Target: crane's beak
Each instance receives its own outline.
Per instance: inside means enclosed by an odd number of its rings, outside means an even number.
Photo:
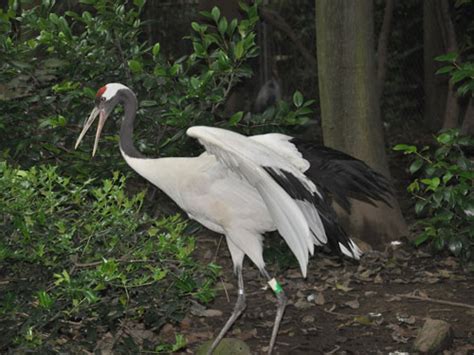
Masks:
[[[85,123],[83,128],[77,140],[75,146],[76,150],[84,136],[97,117],[99,115],[99,120],[95,138],[92,156],[95,156],[96,150],[97,152],[98,143],[103,127],[107,118],[106,110],[95,106],[89,117]]]

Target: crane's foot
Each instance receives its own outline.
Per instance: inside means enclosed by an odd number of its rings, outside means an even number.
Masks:
[[[288,300],[281,286],[275,278],[270,278],[269,274],[263,269],[263,274],[267,279],[270,286],[274,292],[277,298],[277,310],[272,332],[272,335],[270,341],[268,350],[268,354],[272,353],[276,340],[281,321],[283,317],[286,306],[287,306]]]
[[[282,292],[276,293],[277,301],[277,311],[273,327],[271,339],[269,345],[268,354],[271,354],[273,350],[280,325],[288,300],[283,290],[280,291]]]
[[[230,317],[212,344],[207,353],[207,355],[211,355],[213,351],[214,351],[226,334],[231,327],[244,311],[246,308],[246,299],[243,284],[243,279],[241,267],[237,269],[238,277],[238,287],[239,285],[238,293],[238,297],[234,307],[234,309]]]

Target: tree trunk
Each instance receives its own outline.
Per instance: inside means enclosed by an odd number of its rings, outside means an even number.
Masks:
[[[444,46],[447,53],[454,52],[458,52],[458,47],[454,28],[449,11],[449,4],[447,0],[440,0],[440,6],[437,8],[438,20],[442,29]],[[458,100],[453,83],[449,80],[446,102],[446,106],[443,121],[442,129],[447,129],[459,127],[459,114],[460,110]]]
[[[385,82],[386,74],[387,52],[388,44],[388,38],[390,33],[393,14],[394,0],[387,0],[385,5],[384,16],[382,26],[379,37],[377,48],[377,69],[378,91],[378,97],[379,103],[382,95]]]
[[[448,79],[444,76],[436,75],[435,72],[445,64],[437,62],[433,58],[446,53],[443,41],[443,32],[438,20],[437,9],[440,5],[439,0],[423,1],[423,15],[424,69],[424,88],[425,92],[424,121],[426,126],[432,131],[437,131],[442,127],[446,104],[448,88]]]
[[[377,90],[376,66],[374,49],[373,8],[372,0],[349,1],[341,0],[316,0],[317,53],[321,110],[324,141],[326,145],[346,152],[363,160],[376,170],[388,177],[390,176],[384,148],[384,141]],[[355,204],[349,217],[351,234],[375,246],[380,247],[387,242],[407,234],[407,227],[402,215],[397,201],[392,201],[394,208],[383,207],[375,208],[369,205],[360,203]]]
[[[464,117],[464,118],[460,132],[461,134],[474,136],[474,101],[472,97],[471,97],[468,103]]]

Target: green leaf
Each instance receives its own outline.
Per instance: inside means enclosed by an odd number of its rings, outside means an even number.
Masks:
[[[440,56],[435,57],[436,62],[437,61],[444,62],[452,62],[456,61],[458,54],[455,52],[451,52]]]
[[[228,24],[226,17],[222,17],[219,21],[218,26],[218,30],[222,36],[224,36],[227,30]]]
[[[396,151],[403,151],[405,155],[406,154],[410,154],[418,152],[417,151],[417,147],[412,145],[402,144],[397,144],[399,145],[395,145],[392,149]]]
[[[442,179],[444,184],[448,183],[454,175],[449,171],[448,171],[443,175]]]
[[[237,27],[238,23],[237,19],[234,18],[230,23],[227,30],[229,36],[232,36],[235,31],[235,30]]]
[[[241,120],[243,117],[243,113],[244,112],[240,111],[235,113],[230,117],[229,122],[229,124],[232,126],[236,126]]]
[[[167,74],[167,73],[166,69],[161,66],[159,64],[155,66],[153,73],[154,75],[159,77],[162,76],[166,76]]]
[[[197,33],[201,32],[201,28],[200,24],[196,22],[192,22],[191,25],[192,29],[197,32],[199,32]]]
[[[417,178],[413,182],[408,185],[407,190],[409,193],[413,193],[419,191],[420,189],[419,183]]]
[[[201,81],[196,77],[191,77],[190,81],[191,85],[194,90],[198,90],[201,86]]]
[[[200,42],[194,41],[193,44],[194,51],[197,56],[202,57],[206,55],[206,51],[203,46]]]
[[[158,105],[158,102],[154,100],[142,100],[140,103],[140,107],[153,107]]]
[[[449,73],[454,69],[456,68],[453,66],[446,66],[441,68],[436,71],[436,74],[444,74]]]
[[[299,117],[300,116],[308,115],[312,113],[314,111],[311,108],[307,107],[303,107],[299,108],[296,112],[296,113]]]
[[[243,41],[240,41],[235,45],[234,50],[234,55],[237,60],[241,59],[244,53]]]
[[[293,95],[293,101],[294,105],[298,108],[302,106],[303,102],[303,96],[301,92],[297,91],[295,91]]]
[[[440,181],[439,177],[435,177],[430,179],[429,178],[421,179],[420,181],[427,186],[426,190],[428,190],[435,191],[438,187],[441,181]]]
[[[413,174],[419,170],[423,165],[423,160],[420,158],[418,158],[410,165],[409,170],[411,174]]]
[[[218,21],[220,17],[220,12],[219,8],[215,6],[211,11],[212,18],[213,18],[216,23],[218,23]]]
[[[54,303],[53,299],[51,297],[46,291],[43,290],[38,292],[38,302],[41,307],[46,309],[50,309]]]
[[[180,64],[176,63],[174,64],[173,65],[169,70],[170,74],[170,75],[174,76],[178,74],[181,71],[182,67]]]
[[[415,205],[415,212],[416,214],[420,214],[423,210],[427,204],[427,201],[425,200],[419,200]]]
[[[153,46],[152,53],[154,57],[158,56],[158,55],[160,51],[160,43],[158,42]]]
[[[84,295],[88,302],[90,303],[94,303],[98,301],[99,299],[99,297],[94,294],[91,290],[84,290]]]
[[[447,144],[453,141],[453,137],[452,133],[448,132],[446,132],[437,136],[436,138],[438,142],[443,144]]]
[[[82,91],[83,91],[83,95],[89,98],[94,99],[96,94],[96,91],[89,87],[84,87]]]
[[[435,203],[435,207],[439,207],[444,197],[444,194],[442,190],[440,189],[436,191],[435,192],[432,196]]]
[[[424,233],[423,233],[415,239],[414,244],[417,246],[421,245],[429,239],[429,235]]]
[[[247,4],[243,1],[239,1],[239,5],[241,9],[245,12],[248,12],[249,10],[249,5]]]
[[[143,69],[142,64],[140,61],[136,60],[129,60],[128,63],[128,65],[130,69],[133,73],[138,73],[142,72]]]

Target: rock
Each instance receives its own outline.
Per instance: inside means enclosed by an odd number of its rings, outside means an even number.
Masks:
[[[453,332],[450,324],[446,322],[441,320],[431,319],[427,319],[424,324],[417,337],[414,344],[414,350],[422,353],[433,354],[440,352],[449,347],[452,341],[453,337]]]
[[[213,355],[252,355],[249,347],[246,343],[241,340],[234,338],[224,338],[213,352]],[[212,344],[213,340],[209,340],[201,345],[196,352],[197,355],[206,355],[209,349]]]
[[[325,298],[322,292],[319,292],[314,301],[315,304],[320,305],[320,306],[325,304]]]

